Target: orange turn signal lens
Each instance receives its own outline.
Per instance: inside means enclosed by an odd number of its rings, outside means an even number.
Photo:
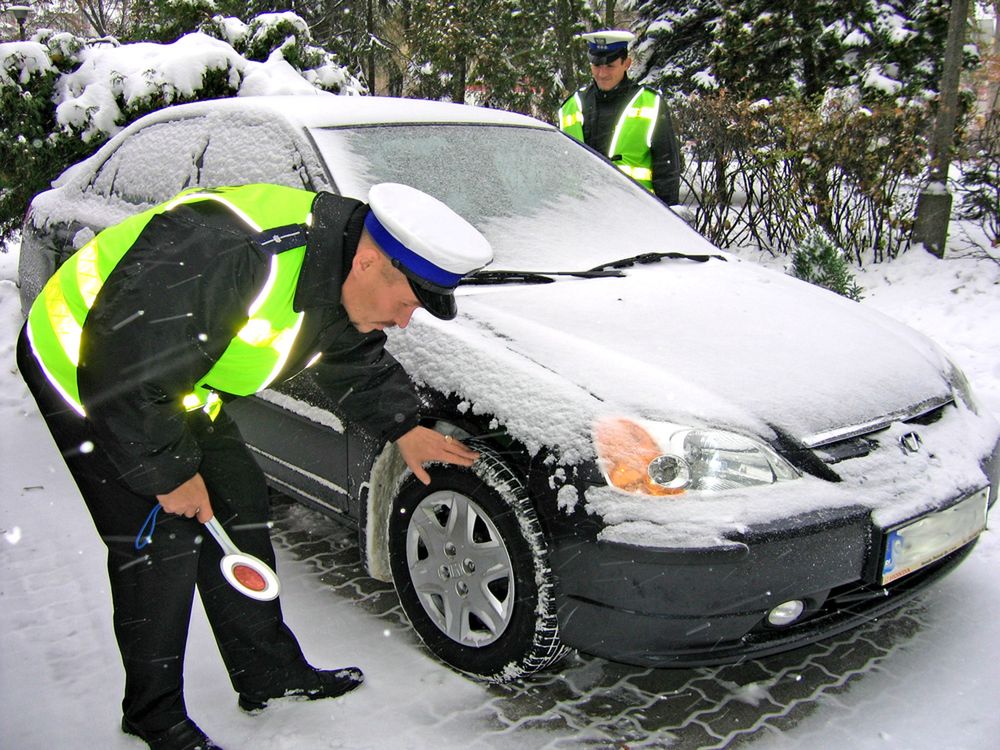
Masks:
[[[653,437],[640,425],[633,421],[621,418],[614,418],[600,421],[594,428],[595,442],[601,466],[609,484],[623,491],[658,496],[682,495],[684,489],[663,486],[652,481],[649,474],[649,465],[664,452]]]

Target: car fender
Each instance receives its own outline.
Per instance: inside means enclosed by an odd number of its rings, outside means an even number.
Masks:
[[[363,561],[368,573],[372,578],[384,582],[392,582],[389,559],[388,540],[388,523],[394,500],[404,480],[410,473],[395,442],[387,442],[373,464],[367,486],[367,496],[362,498],[359,523],[359,537],[363,544]]]
[[[374,579],[385,582],[392,582],[389,558],[388,527],[393,505],[403,483],[411,473],[395,443],[386,441],[372,463],[368,479],[360,488],[358,520],[361,557],[368,573]],[[523,455],[524,447],[511,441],[507,431],[488,415],[471,420],[456,413],[456,400],[423,388],[421,394],[425,404],[425,426],[461,440],[478,435],[489,435],[489,439],[477,438],[494,448],[500,448],[505,455]],[[498,444],[511,442],[504,448]]]

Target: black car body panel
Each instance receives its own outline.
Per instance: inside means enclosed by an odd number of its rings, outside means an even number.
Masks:
[[[976,542],[885,588],[854,583],[805,595],[794,578],[782,584],[786,596],[805,600],[812,608],[807,618],[783,628],[769,626],[766,621],[767,609],[743,609],[697,616],[679,615],[672,612],[655,614],[641,609],[607,606],[586,598],[569,596],[560,606],[560,629],[565,642],[585,652],[629,664],[653,667],[686,667],[733,663],[783,652],[822,640],[876,619],[900,607],[957,566],[974,548]],[[715,582],[719,568],[695,562],[689,572],[661,564],[641,565],[633,572],[669,581],[670,598],[677,602],[679,609],[698,609],[706,578]],[[604,553],[598,563],[603,576],[608,567],[633,566],[633,550],[626,549]],[[739,585],[739,567],[725,566],[729,584],[717,590],[720,595],[731,595],[735,604],[745,589]],[[771,560],[771,571],[787,577],[787,570],[776,571]],[[634,605],[642,608],[645,595]],[[837,552],[837,548],[826,548],[827,553]],[[616,564],[607,558],[620,558]]]

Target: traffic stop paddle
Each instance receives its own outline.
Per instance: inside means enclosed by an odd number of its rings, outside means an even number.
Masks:
[[[254,556],[242,552],[233,542],[214,515],[205,525],[209,532],[220,546],[224,554],[220,562],[220,569],[227,582],[238,591],[248,597],[262,601],[274,600],[280,594],[280,583],[276,574],[265,562]],[[152,536],[155,529],[157,517],[162,506],[157,504],[148,515],[135,540],[135,549],[140,550],[152,541]]]
[[[274,600],[280,593],[280,583],[276,574],[265,562],[254,556],[242,552],[232,541],[215,515],[204,524],[225,553],[220,563],[221,571],[229,584],[246,596],[263,601]]]

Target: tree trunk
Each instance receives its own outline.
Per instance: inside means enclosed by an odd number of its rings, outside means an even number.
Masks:
[[[366,75],[370,94],[376,95],[376,69],[374,40],[375,36],[374,29],[375,24],[374,17],[373,4],[375,0],[366,0],[366,30],[368,38],[367,42],[369,46],[367,57],[367,66]]]
[[[465,55],[460,55],[456,60],[456,67],[454,81],[454,85],[452,97],[452,101],[458,103],[465,103],[467,67],[467,59]]]
[[[994,26],[994,30],[992,50],[992,55],[993,59],[989,62],[991,73],[988,78],[987,91],[987,102],[994,103],[998,100],[998,92],[1000,92],[1000,0],[993,0],[993,6],[994,14],[993,18]]]
[[[572,12],[572,7],[568,0],[557,0],[556,11],[557,11],[556,28],[560,58],[561,71],[563,76],[562,82],[567,96],[576,91],[580,84],[577,77],[576,62],[574,52],[575,46],[578,42],[574,40],[572,32],[576,19]]]
[[[958,87],[969,0],[952,0],[937,116],[931,142],[929,184],[919,196],[913,233],[914,241],[921,244],[930,252],[940,258],[944,257],[952,197],[947,190],[947,180],[955,138],[955,127],[957,119]]]

